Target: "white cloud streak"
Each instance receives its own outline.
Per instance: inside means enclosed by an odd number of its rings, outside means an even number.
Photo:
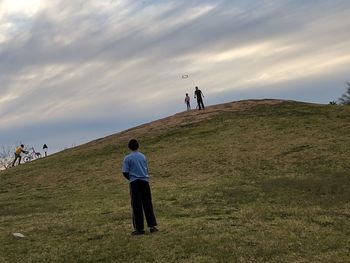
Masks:
[[[0,133],[14,134],[13,141],[19,141],[20,134],[13,131],[35,125],[40,127],[49,123],[65,123],[77,121],[90,122],[101,120],[122,122],[125,127],[126,119],[132,120],[159,116],[159,112],[176,111],[181,109],[184,92],[191,92],[195,85],[201,86],[207,95],[218,96],[223,92],[234,94],[240,90],[279,85],[279,89],[290,88],[291,84],[301,86],[305,79],[316,81],[326,75],[344,77],[344,68],[350,67],[350,40],[347,31],[350,26],[350,3],[346,1],[271,1],[266,2],[229,0],[209,1],[112,1],[54,0],[50,1],[34,0],[29,1],[7,0],[0,2],[0,118]],[[181,79],[181,74],[189,74],[189,79]],[[315,91],[315,101],[322,100]],[[342,78],[337,84],[347,80]],[[169,109],[163,109],[164,105],[168,105]]]

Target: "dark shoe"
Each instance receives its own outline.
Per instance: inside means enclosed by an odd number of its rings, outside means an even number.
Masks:
[[[151,227],[150,229],[150,233],[154,233],[160,231],[155,227]]]
[[[136,230],[132,232],[131,235],[135,236],[136,235],[141,235],[145,234],[145,231],[144,230],[140,231]]]

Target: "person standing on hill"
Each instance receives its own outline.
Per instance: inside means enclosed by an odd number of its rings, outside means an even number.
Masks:
[[[45,143],[43,146],[44,154],[45,152],[45,157],[47,157],[47,153],[48,147]]]
[[[185,100],[185,102],[187,106],[187,110],[191,110],[190,102],[190,98],[188,94],[189,93],[186,93]]]
[[[157,224],[156,219],[154,214],[151,193],[149,183],[148,166],[147,161],[145,155],[138,151],[139,145],[138,140],[133,139],[128,142],[128,147],[131,151],[124,159],[122,167],[122,171],[125,178],[129,181],[130,187],[131,203],[133,214],[133,224],[134,230],[130,235],[141,235],[145,234],[144,228],[144,224],[143,213],[145,214],[146,220],[151,233],[157,232],[159,230],[156,228]]]
[[[195,87],[194,98],[197,98],[197,101],[199,110],[206,108],[204,106],[203,100],[204,96],[204,95],[201,90],[198,89],[198,87]]]
[[[17,160],[18,158],[18,165],[22,164],[21,163],[21,153],[23,153],[27,154],[29,152],[24,150],[24,145],[22,144],[16,148],[15,153],[15,158],[12,164],[12,167],[14,167]]]

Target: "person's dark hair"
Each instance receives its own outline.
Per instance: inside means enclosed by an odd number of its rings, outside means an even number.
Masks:
[[[137,140],[135,139],[131,139],[128,144],[128,148],[133,151],[137,150],[139,148],[139,144]]]
[[[24,148],[24,145],[23,144],[19,145],[23,148]]]

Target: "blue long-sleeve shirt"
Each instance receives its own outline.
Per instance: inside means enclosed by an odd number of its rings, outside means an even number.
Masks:
[[[127,173],[129,174],[129,178],[128,178],[130,183],[136,180],[138,180],[149,181],[148,168],[147,160],[145,156],[145,155],[138,151],[134,151],[126,156],[125,156],[122,167],[122,171],[123,173]]]

